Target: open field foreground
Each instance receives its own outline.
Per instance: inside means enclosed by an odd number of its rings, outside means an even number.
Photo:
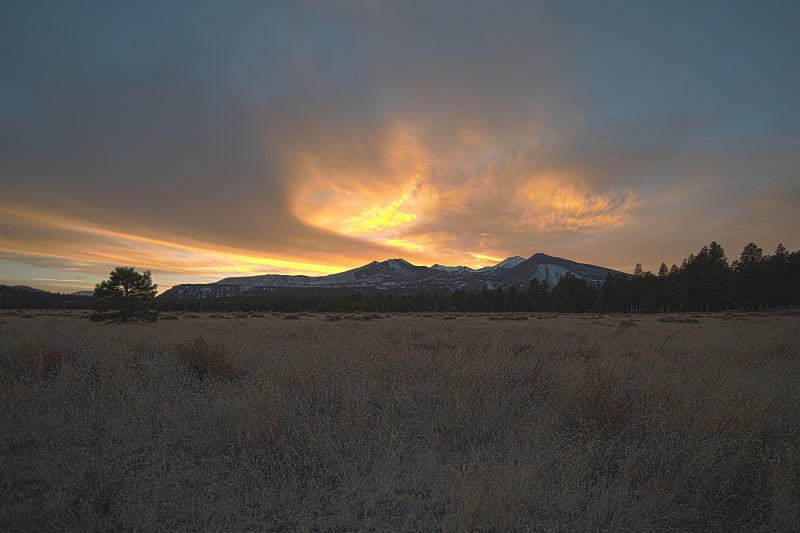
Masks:
[[[524,316],[517,320],[490,320],[488,316],[398,316],[360,320],[320,315],[196,317],[189,315],[152,324],[96,325],[77,315],[6,313],[0,317],[0,530],[184,530],[322,529],[465,530],[476,527],[494,530],[797,530],[800,523],[800,315],[792,314],[745,315],[661,316]]]

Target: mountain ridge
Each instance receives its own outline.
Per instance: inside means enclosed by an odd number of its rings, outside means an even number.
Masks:
[[[397,290],[418,292],[427,291],[449,292],[457,290],[474,291],[509,287],[525,288],[534,280],[554,286],[565,275],[570,274],[594,284],[603,283],[609,273],[628,275],[615,270],[540,253],[536,253],[526,259],[519,256],[508,257],[495,265],[474,269],[463,266],[448,266],[437,264],[430,267],[415,265],[401,258],[376,261],[343,272],[322,276],[271,274],[224,278],[214,283],[177,285],[166,291],[158,298],[209,298],[230,297],[269,291],[295,288]]]

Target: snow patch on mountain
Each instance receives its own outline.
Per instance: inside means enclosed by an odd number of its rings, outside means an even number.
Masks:
[[[389,268],[397,272],[405,273],[416,268],[412,264],[402,259],[392,259],[385,262]]]
[[[85,291],[80,291],[72,293],[71,296],[78,297],[94,297],[94,291],[84,290]]]
[[[517,266],[525,261],[525,259],[519,256],[514,256],[506,259],[502,261],[493,267],[491,268],[494,270],[505,269],[509,269],[513,268]]]
[[[475,272],[496,272],[504,270],[508,270],[514,268],[518,266],[527,260],[519,256],[514,256],[505,259],[497,264],[495,265],[483,267],[479,269],[475,270]]]
[[[469,271],[473,271],[469,268],[464,266],[446,266],[438,264],[433,264],[431,269],[444,272],[451,273],[457,273]]]
[[[547,282],[551,288],[557,285],[561,278],[571,272],[567,269],[558,265],[548,264],[544,264],[542,265],[538,265],[536,272],[536,278],[543,282]]]

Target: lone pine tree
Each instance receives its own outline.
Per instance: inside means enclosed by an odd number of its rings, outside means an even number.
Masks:
[[[96,285],[94,293],[95,299],[92,306],[93,312],[89,317],[94,321],[104,321],[108,320],[124,322],[131,320],[154,320],[158,317],[155,307],[155,297],[157,290],[157,285],[153,284],[150,271],[138,272],[132,267],[116,267],[110,274],[109,278]]]

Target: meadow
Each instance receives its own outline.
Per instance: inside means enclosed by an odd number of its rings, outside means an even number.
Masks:
[[[800,523],[800,313],[680,315],[320,315],[302,314],[172,315],[152,324],[96,325],[79,312],[6,312],[0,315],[0,530],[251,530],[272,529],[441,530],[797,530]]]

